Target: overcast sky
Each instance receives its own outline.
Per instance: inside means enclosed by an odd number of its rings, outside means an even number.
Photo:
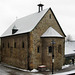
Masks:
[[[44,4],[44,9],[49,8],[51,7],[56,17],[65,33],[67,35],[72,34],[70,35],[75,36],[75,0],[0,0],[0,36],[4,33],[7,28],[17,19],[15,18],[20,18],[39,11],[38,10],[37,4],[41,3],[40,2]]]

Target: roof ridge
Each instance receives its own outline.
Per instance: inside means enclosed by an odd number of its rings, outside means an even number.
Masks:
[[[51,8],[47,8],[45,9],[40,12],[36,12],[28,15],[20,18],[16,20],[18,20],[29,16],[34,15],[38,13],[38,14],[46,10],[50,9]]]

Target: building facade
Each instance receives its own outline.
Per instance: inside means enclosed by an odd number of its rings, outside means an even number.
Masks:
[[[52,41],[53,39],[55,43],[54,46],[54,67],[55,71],[57,69],[61,69],[62,66],[64,61],[63,58],[64,60],[65,40],[65,35],[55,16],[51,8],[47,9],[44,10],[40,9],[41,8],[39,4],[39,12],[36,13],[20,19],[16,20],[7,30],[2,36],[1,39],[2,43],[1,41],[2,47],[2,59],[1,61],[7,64],[21,68],[25,69],[29,69],[38,68],[38,66],[42,65],[46,65],[48,69],[52,69]]]
[[[1,61],[1,37],[0,39],[0,63]]]
[[[74,64],[75,62],[75,41],[70,40],[66,40],[65,43],[65,64]]]

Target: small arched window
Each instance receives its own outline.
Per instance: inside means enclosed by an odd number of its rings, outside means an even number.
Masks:
[[[40,46],[38,46],[37,49],[37,53],[40,53]]]
[[[8,44],[8,49],[9,47],[9,42]]]
[[[61,49],[61,45],[58,45],[58,51],[61,55],[62,52]]]
[[[49,46],[48,48],[48,52],[51,53],[52,51],[52,46]]]
[[[16,48],[16,41],[14,44],[14,48]]]
[[[24,48],[24,42],[22,42],[22,48]]]
[[[4,48],[4,42],[2,47]]]
[[[51,14],[49,14],[49,19],[51,19]]]

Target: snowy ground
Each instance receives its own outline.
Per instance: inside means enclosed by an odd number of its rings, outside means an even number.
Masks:
[[[55,75],[64,75],[75,74],[75,70],[70,71],[61,73],[52,74]]]
[[[75,69],[65,72],[53,74],[54,75],[64,75],[75,74]],[[63,67],[62,65],[62,70],[67,69],[65,68],[70,68],[70,66],[72,67],[74,65],[65,65]]]
[[[65,65],[61,67],[63,68],[61,69],[64,69],[70,66],[71,65]]]
[[[13,66],[12,68],[4,67],[3,65],[0,64],[0,75],[52,75],[51,72],[38,72],[38,70],[34,69],[32,71],[22,70],[21,68],[20,70],[17,70]],[[62,67],[64,69],[60,71],[57,72],[55,72],[55,74],[53,74],[53,75],[67,75],[72,73],[75,73],[75,65],[73,67],[69,65],[66,65]],[[69,71],[68,69],[66,69],[67,68],[70,67]],[[64,70],[66,70],[64,71]],[[12,68],[13,68],[13,69]],[[71,69],[71,70],[70,70]],[[66,71],[66,72],[65,72]],[[61,73],[60,73],[61,72]]]
[[[40,73],[35,69],[32,70],[32,71],[26,71],[26,70],[22,70],[21,68],[20,70],[15,69],[13,66],[12,68],[4,67],[3,65],[0,64],[0,75],[49,75],[50,74],[50,72],[47,72],[47,73],[46,72]],[[12,69],[13,68],[13,69]]]

